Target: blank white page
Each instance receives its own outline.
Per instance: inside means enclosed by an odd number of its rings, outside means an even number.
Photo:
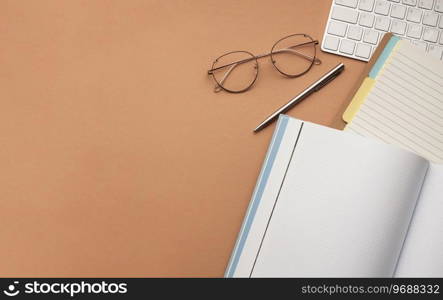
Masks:
[[[425,160],[407,151],[370,139],[285,117],[288,121],[278,151],[271,147],[269,152],[276,156],[261,196],[256,200],[257,193],[264,181],[261,174],[226,276],[243,277],[351,277],[392,276],[394,271],[410,220],[428,164]],[[265,163],[263,175],[270,163]],[[282,130],[279,124],[276,136]]]
[[[422,189],[421,195],[414,213],[409,231],[400,258],[396,273],[396,277],[443,277],[443,165],[431,164]]]
[[[414,152],[433,162],[443,163],[443,64],[440,60],[434,59],[406,41],[399,41],[396,47],[377,77],[374,85],[353,120],[344,129],[366,136],[374,137],[389,143],[398,145]]]

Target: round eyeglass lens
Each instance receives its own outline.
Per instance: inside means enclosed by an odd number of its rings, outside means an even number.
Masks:
[[[271,58],[272,62],[279,72],[290,77],[297,77],[307,72],[317,60],[316,59],[316,46],[314,40],[310,37],[304,34],[296,34],[284,38],[275,43],[271,51]]]
[[[220,91],[222,88],[230,92],[243,92],[250,88],[257,78],[258,68],[257,61],[253,54],[245,51],[235,51],[223,55],[216,59],[213,65],[213,76],[219,86],[216,86],[215,91]]]

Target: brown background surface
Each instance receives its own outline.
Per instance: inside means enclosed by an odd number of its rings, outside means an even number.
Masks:
[[[321,41],[331,1],[318,0],[252,1],[60,1],[0,1],[0,8],[0,246],[0,276],[222,276],[230,255],[275,125],[255,135],[251,131],[266,116],[340,61],[346,64],[346,71],[332,83],[290,111],[289,115],[329,126],[346,103],[346,96],[365,64],[360,62],[320,52],[323,63],[301,78],[289,79],[281,77],[267,60],[261,60],[259,78],[252,90],[243,94],[213,93],[213,83],[205,74],[213,59],[229,50],[248,50],[257,54],[267,51],[277,39],[291,33],[307,33]]]

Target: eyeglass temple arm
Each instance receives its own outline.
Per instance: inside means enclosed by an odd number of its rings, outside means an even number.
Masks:
[[[317,58],[306,55],[294,50],[288,48],[293,48],[304,46],[307,45],[314,43],[314,44],[318,44],[318,40],[308,42],[304,43],[295,45],[285,49],[282,49],[275,52],[274,53],[278,53],[285,52],[289,50],[290,52],[301,56],[302,57],[314,62],[316,64],[321,64],[321,60]],[[214,71],[216,71],[223,68],[228,67],[235,64],[236,65],[245,63],[255,59],[266,57],[271,55],[272,53],[268,53],[266,54],[258,55],[256,56],[234,62],[208,70],[208,75],[212,75]]]
[[[216,93],[221,91],[223,89],[219,86],[222,85],[223,85],[224,82],[230,74],[234,68],[238,66],[238,64],[236,63],[232,65],[231,65],[227,72],[224,75],[220,81],[220,83],[215,85],[214,90]]]
[[[287,48],[285,49],[281,49],[273,53],[278,53],[289,52],[302,57],[310,61],[314,61],[314,64],[321,64],[321,60],[315,57],[310,56],[299,52],[298,51]]]

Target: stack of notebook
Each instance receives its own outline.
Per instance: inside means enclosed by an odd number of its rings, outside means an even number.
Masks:
[[[428,57],[408,43],[387,34],[352,96],[353,100],[343,117],[348,123],[344,132],[282,116],[280,118],[275,131],[226,272],[226,277],[443,277],[443,164],[443,121],[443,64]]]

